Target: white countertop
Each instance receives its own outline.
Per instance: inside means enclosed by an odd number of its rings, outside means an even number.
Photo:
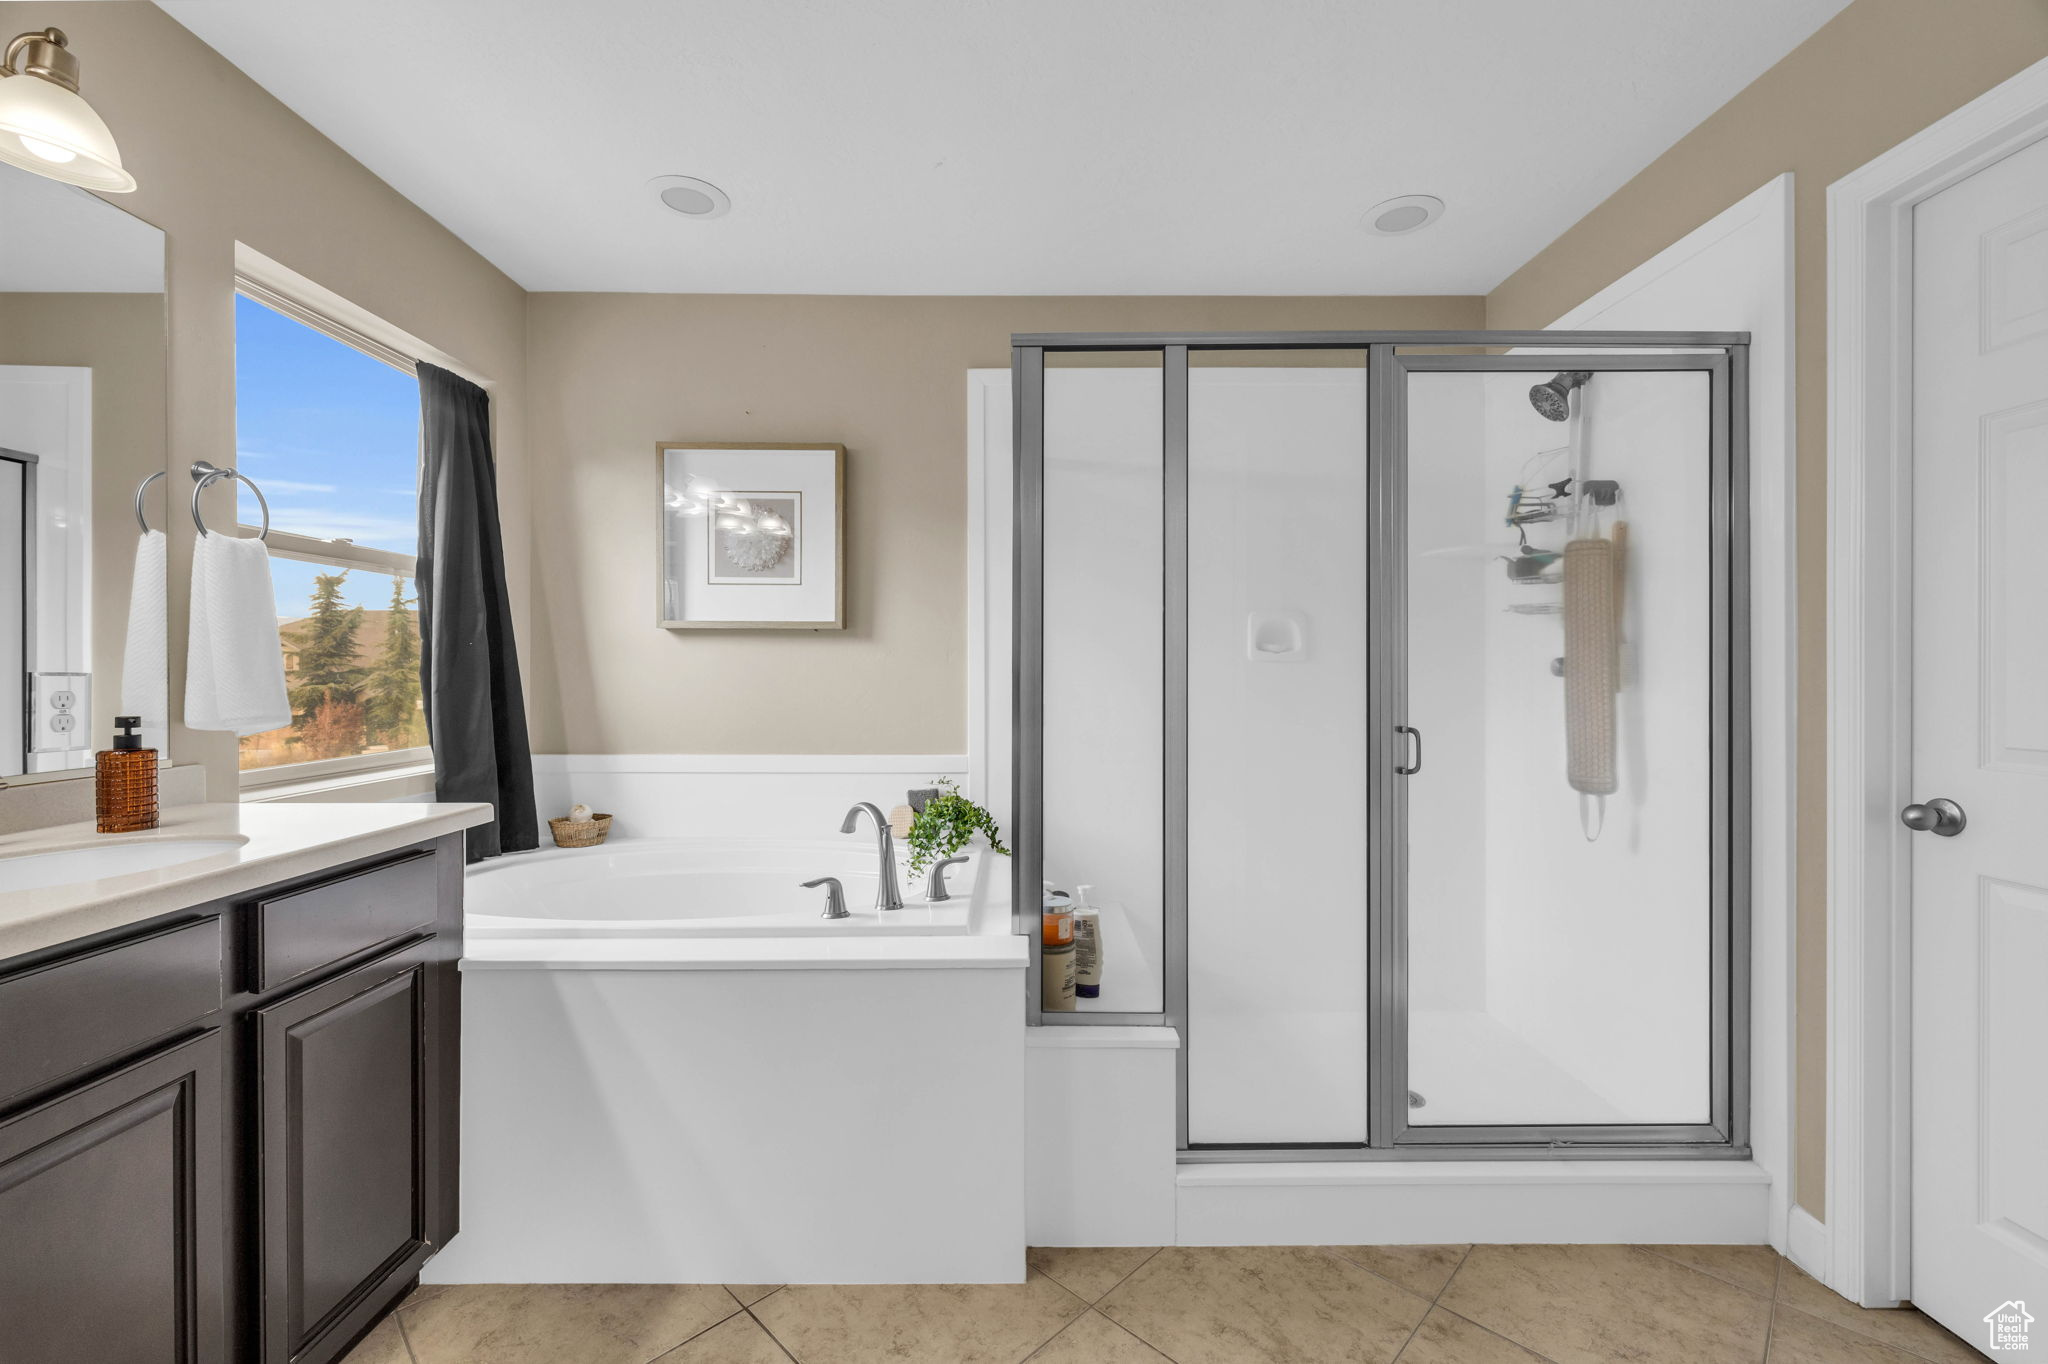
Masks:
[[[38,889],[0,892],[0,960],[141,921],[221,897],[240,894],[357,859],[396,850],[489,821],[492,807],[481,803],[252,803],[167,806],[158,829],[144,833],[102,835],[87,821],[0,836],[0,858],[120,843],[220,839],[243,839],[234,849],[168,867]]]

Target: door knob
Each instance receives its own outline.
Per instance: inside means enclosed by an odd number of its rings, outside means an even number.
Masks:
[[[1954,837],[1966,827],[1967,819],[1963,808],[1951,799],[1937,798],[1924,803],[1909,804],[1901,812],[1901,821],[1910,829],[1920,832],[1931,832],[1944,837]]]

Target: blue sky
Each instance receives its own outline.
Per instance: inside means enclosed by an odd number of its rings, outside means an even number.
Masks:
[[[321,538],[351,538],[358,544],[415,553],[420,399],[416,379],[240,294],[236,298],[237,467],[261,485],[270,504],[273,526]],[[305,616],[317,566],[273,557],[280,620]],[[391,579],[356,571],[349,578],[348,600],[380,610],[388,605]],[[246,489],[239,486],[242,522],[260,525],[260,511]]]

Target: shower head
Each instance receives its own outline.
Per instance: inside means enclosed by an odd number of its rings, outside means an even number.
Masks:
[[[1587,383],[1592,376],[1590,371],[1559,372],[1552,380],[1531,387],[1529,397],[1533,407],[1545,419],[1555,422],[1565,422],[1569,411],[1568,396],[1571,391]]]

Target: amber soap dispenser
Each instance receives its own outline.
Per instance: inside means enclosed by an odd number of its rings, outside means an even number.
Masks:
[[[139,716],[116,716],[113,748],[97,753],[95,779],[97,830],[103,834],[150,830],[159,826],[157,750],[141,747]]]

